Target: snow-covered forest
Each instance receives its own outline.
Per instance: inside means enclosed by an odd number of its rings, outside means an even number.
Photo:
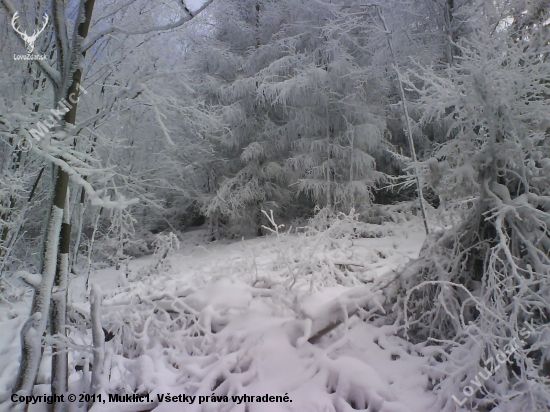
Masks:
[[[547,0],[53,0],[0,0],[0,410],[41,412],[108,411],[319,412],[550,412],[550,4]]]

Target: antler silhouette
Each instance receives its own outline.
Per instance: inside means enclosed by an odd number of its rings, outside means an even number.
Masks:
[[[49,21],[49,16],[44,12],[44,21],[41,27],[38,28],[33,31],[32,35],[27,35],[26,31],[21,31],[20,26],[18,21],[19,13],[18,11],[14,13],[12,20],[12,26],[15,31],[20,35],[25,42],[27,51],[30,55],[34,49],[34,44],[36,40],[45,28]]]

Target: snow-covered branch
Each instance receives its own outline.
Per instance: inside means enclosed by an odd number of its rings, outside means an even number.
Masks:
[[[130,36],[135,35],[146,34],[154,32],[167,31],[178,28],[197,16],[209,6],[214,0],[205,0],[202,6],[198,9],[194,11],[190,11],[187,7],[183,7],[184,13],[181,17],[174,22],[167,24],[138,29],[131,29],[118,26],[113,26],[102,30],[98,33],[90,37],[82,46],[82,51],[86,51],[98,41],[107,35],[114,33],[124,34]]]

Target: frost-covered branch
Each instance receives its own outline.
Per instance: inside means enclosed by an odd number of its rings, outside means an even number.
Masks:
[[[205,10],[214,0],[205,0],[205,1],[200,8],[194,11],[190,11],[187,7],[183,7],[184,13],[179,19],[172,23],[139,29],[130,29],[117,26],[113,26],[102,30],[98,33],[90,37],[82,46],[82,51],[86,51],[91,47],[99,40],[112,33],[118,33],[130,36],[134,35],[147,34],[153,32],[167,31],[178,28],[182,26]]]

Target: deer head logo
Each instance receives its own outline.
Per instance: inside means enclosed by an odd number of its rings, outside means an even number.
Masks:
[[[34,48],[35,41],[45,28],[49,20],[49,16],[44,12],[44,20],[42,25],[38,28],[33,31],[32,35],[27,35],[26,31],[21,31],[20,26],[18,22],[19,13],[17,11],[13,16],[11,23],[14,30],[21,36],[25,43],[27,52],[30,54],[33,52]]]

